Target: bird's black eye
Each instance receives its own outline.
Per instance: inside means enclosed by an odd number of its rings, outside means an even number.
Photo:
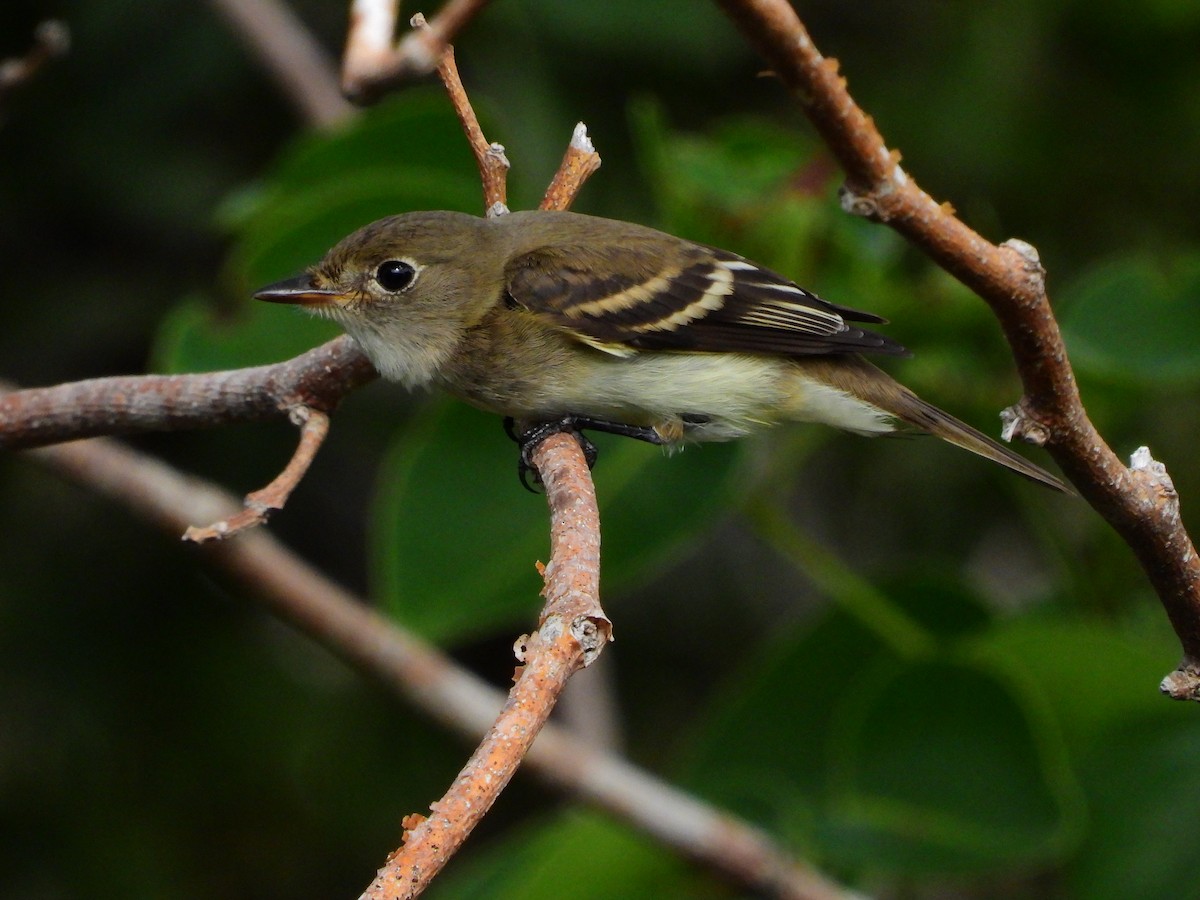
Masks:
[[[388,260],[379,266],[375,275],[377,281],[384,290],[394,294],[404,291],[412,285],[416,278],[417,271],[413,264],[405,260]]]

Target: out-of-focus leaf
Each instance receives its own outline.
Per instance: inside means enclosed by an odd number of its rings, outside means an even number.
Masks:
[[[429,892],[432,898],[486,897],[495,900],[552,900],[568,896],[575,900],[648,897],[714,898],[728,896],[708,879],[700,877],[679,856],[649,840],[593,813],[568,812],[530,827],[511,831],[501,842],[438,879]]]
[[[1035,694],[1020,681],[963,656],[959,648],[972,646],[988,617],[970,593],[922,578],[894,583],[887,595],[914,621],[932,623],[941,643],[907,658],[897,655],[891,643],[844,610],[835,610],[813,628],[786,638],[732,685],[684,765],[684,781],[717,802],[738,809],[787,838],[805,854],[852,871],[902,871],[916,875],[980,871],[1007,864],[1030,864],[1062,851],[1078,825],[1077,787],[1067,766],[1058,729]]]
[[[458,121],[443,91],[439,87],[407,91],[364,112],[342,128],[330,133],[310,133],[297,142],[279,161],[270,177],[271,190],[284,193],[326,181],[332,177],[382,167],[392,172],[403,172],[410,168],[433,170],[468,176],[475,173],[475,162]],[[477,113],[486,120],[486,111],[476,103]]]
[[[1165,262],[1146,256],[1133,256],[1106,262],[1078,279],[1062,296],[1062,325],[1074,364],[1081,370],[1119,381],[1147,384],[1191,384],[1200,378],[1200,255],[1190,254]]]
[[[788,272],[804,261],[814,233],[824,228],[831,214],[825,199],[832,170],[818,165],[804,167],[812,145],[798,134],[762,120],[748,118],[725,122],[714,134],[695,136],[670,131],[660,106],[646,98],[631,105],[630,112],[641,164],[653,189],[665,229],[692,239],[728,247]]]
[[[453,110],[442,94],[432,90],[407,93],[360,115],[338,130],[305,135],[283,154],[255,195],[237,194],[237,230],[241,236],[229,269],[239,288],[250,291],[265,281],[283,277],[317,261],[330,246],[353,230],[386,215],[424,209],[453,209],[478,212],[482,201],[474,161]]]
[[[895,659],[875,635],[848,614],[836,610],[809,629],[783,635],[731,684],[713,707],[709,721],[695,738],[680,770],[681,782],[719,804],[731,808],[782,835],[811,854],[829,776],[827,737],[837,710],[864,661],[881,656]]]
[[[1121,632],[1097,622],[1026,617],[1006,620],[971,644],[971,653],[989,666],[1036,686],[1056,718],[1074,755],[1085,754],[1096,742],[1100,733],[1131,719],[1143,717],[1157,711],[1165,714],[1161,698],[1154,689],[1176,651],[1165,638],[1161,643],[1148,637]],[[1181,705],[1170,708],[1176,715],[1185,716],[1190,710]]]
[[[945,659],[876,668],[844,708],[833,746],[835,796],[824,842],[832,860],[869,871],[887,870],[920,874],[975,871],[1043,860],[1060,851],[1076,824],[1075,784],[1061,769],[1061,747],[1053,744],[1053,728],[1044,728],[1015,687],[980,668]]]
[[[1186,716],[1154,716],[1142,720],[1132,719],[1122,722],[1119,728],[1097,735],[1093,756],[1081,770],[1090,801],[1090,829],[1069,871],[1076,897],[1092,900],[1122,900],[1136,896],[1140,900],[1167,900],[1200,896],[1200,873],[1197,869],[1196,834],[1200,832],[1200,766],[1200,725],[1191,709]]]
[[[286,310],[260,302],[223,314],[210,300],[194,295],[180,303],[161,321],[150,366],[156,371],[174,373],[211,371],[262,364],[288,359],[335,337],[341,330],[333,323],[304,314],[294,309]]]
[[[541,582],[533,563],[548,556],[548,513],[544,499],[524,492],[516,481],[517,448],[504,436],[499,419],[454,402],[431,412],[397,440],[381,470],[381,485],[374,512],[373,574],[377,597],[393,614],[423,634],[443,640],[459,640],[509,622],[529,621],[538,608]],[[713,520],[723,507],[737,451],[731,446],[708,445],[668,460],[660,449],[624,439],[604,442],[595,472],[604,536],[602,571],[605,592],[633,581]]]
[[[834,195],[838,173],[831,159],[805,133],[756,118],[742,117],[724,121],[704,136],[671,131],[660,106],[648,98],[631,104],[630,114],[641,165],[654,189],[664,228],[694,240],[725,247],[775,269],[832,300],[886,314],[896,306],[898,292],[907,289],[911,276],[898,277],[897,266],[904,244],[896,235],[842,213]]]

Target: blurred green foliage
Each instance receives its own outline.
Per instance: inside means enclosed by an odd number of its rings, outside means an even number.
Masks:
[[[795,428],[734,445],[694,447],[671,458],[633,441],[603,440],[596,478],[604,524],[604,589],[619,641],[607,650],[630,757],[764,827],[791,849],[862,889],[909,896],[1101,898],[1200,896],[1193,863],[1200,729],[1193,710],[1158,699],[1154,687],[1178,649],[1128,550],[1085,508],[932,441],[874,441]],[[440,795],[467,751],[209,578],[200,560],[116,509],[56,481],[20,457],[0,457],[0,722],[0,821],[12,838],[0,852],[0,896],[352,897],[400,835],[399,819]],[[304,268],[352,228],[391,212],[423,208],[479,209],[477,175],[453,114],[434,88],[408,91],[326,133],[305,132],[207,5],[81,0],[58,8],[74,28],[75,50],[0,110],[0,238],[9,286],[0,345],[5,377],[41,383],[138,370],[197,371],[284,359],[335,334],[327,323],[246,299],[254,288]],[[1200,381],[1200,228],[1191,206],[1200,186],[1200,16],[1194,3],[800,4],[805,20],[922,185],[994,240],[1017,235],[1039,246],[1089,411],[1119,453],[1148,442],[1187,500],[1200,489],[1194,452]],[[714,6],[700,2],[497,0],[459,43],[459,61],[490,138],[509,148],[513,206],[535,204],[576,119],[585,119],[605,159],[576,208],[641,221],[746,254],[836,301],[889,316],[888,332],[916,352],[889,368],[921,394],[983,428],[1020,390],[988,310],[887,230],[839,212],[836,167]],[[311,475],[271,528],[320,565],[502,686],[512,672],[511,642],[537,614],[535,561],[548,553],[543,501],[517,487],[514,449],[490,416],[376,384],[347,399]],[[519,778],[433,893],[440,897],[729,897],[735,892],[602,814],[578,810]],[[283,426],[142,439],[144,447],[241,491],[265,483],[289,452],[292,435]],[[29,0],[0,9],[0,56],[20,52],[48,6]],[[313,0],[296,5],[328,48],[339,46],[344,9]],[[590,877],[562,880],[586,855]]]

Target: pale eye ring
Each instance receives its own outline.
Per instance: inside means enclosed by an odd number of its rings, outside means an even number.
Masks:
[[[383,262],[376,270],[375,279],[384,290],[390,293],[400,293],[410,288],[416,282],[417,269],[410,261],[402,259],[394,259]]]

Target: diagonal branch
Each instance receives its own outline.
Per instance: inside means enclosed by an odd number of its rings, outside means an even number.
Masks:
[[[210,0],[212,6],[225,17],[236,34],[244,41],[304,119],[312,126],[326,128],[340,124],[353,116],[356,110],[340,93],[333,61],[288,5],[280,0]]]
[[[987,302],[999,321],[1011,350],[1026,393],[1006,426],[1006,437],[1014,434],[1045,445],[1080,492],[1130,546],[1155,589],[1180,640],[1184,656],[1178,670],[1163,681],[1162,689],[1177,699],[1200,699],[1200,560],[1179,515],[1178,499],[1166,471],[1146,454],[1130,467],[1124,465],[1098,433],[1084,409],[1058,325],[1045,292],[1045,274],[1034,248],[1019,240],[993,245],[958,219],[948,206],[936,203],[899,165],[899,154],[889,150],[871,118],[853,100],[834,60],[821,56],[791,5],[784,0],[716,0],[796,98],[847,174],[842,205],[849,211],[889,224]]]
[[[459,76],[453,47],[446,45],[436,68],[458,117],[478,165],[484,196],[485,211],[488,216],[502,215],[508,212],[507,201],[507,174],[510,167],[503,145],[487,141]],[[413,18],[414,33],[420,33],[428,28],[420,14]]]
[[[265,607],[454,732],[473,740],[490,726],[504,695],[457,665],[452,659],[405,631],[317,571],[264,530],[256,530],[233,541],[210,544],[198,550],[200,559],[238,584]],[[847,900],[852,896],[786,855],[765,833],[659,780],[618,757],[605,754],[552,724],[546,726],[527,756],[527,766],[556,787],[597,806],[689,858],[694,858],[753,893],[792,900]],[[108,439],[64,444],[31,452],[30,457],[90,491],[105,495],[166,532],[178,535],[190,521],[219,519],[237,510],[237,498],[201,479],[185,476],[160,461]]]

